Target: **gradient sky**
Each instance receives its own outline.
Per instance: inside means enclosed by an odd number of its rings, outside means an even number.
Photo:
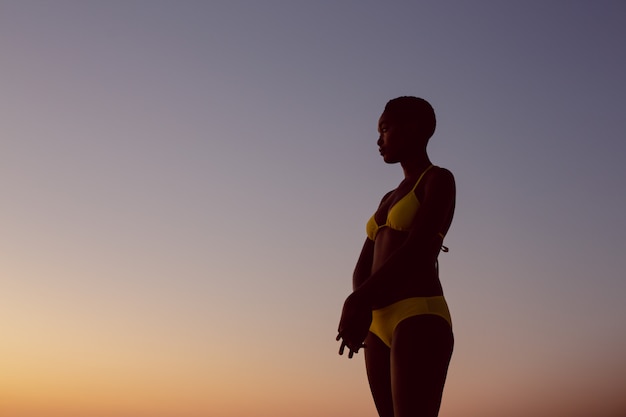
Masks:
[[[438,129],[428,149],[433,162],[454,171],[458,188],[457,213],[446,242],[451,251],[440,256],[442,282],[453,316],[456,344],[440,415],[444,417],[624,417],[626,413],[626,293],[625,194],[626,170],[626,4],[622,1],[397,1],[62,1],[0,0],[0,415],[8,417],[105,417],[376,416],[360,355],[351,360],[337,355],[336,328],[343,299],[350,291],[352,270],[365,236],[364,225],[383,195],[402,179],[401,167],[384,164],[376,149],[376,122],[387,100],[404,94],[428,98],[438,114]]]

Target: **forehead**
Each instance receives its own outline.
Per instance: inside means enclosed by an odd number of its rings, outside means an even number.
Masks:
[[[387,124],[392,123],[397,120],[390,114],[387,112],[383,112],[380,117],[378,123],[379,126],[383,124]]]
[[[379,127],[384,124],[400,124],[404,121],[399,117],[399,115],[391,113],[387,111],[382,113],[379,119],[378,124]]]

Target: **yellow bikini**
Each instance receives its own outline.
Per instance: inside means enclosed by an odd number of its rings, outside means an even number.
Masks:
[[[392,337],[396,327],[401,321],[409,317],[425,314],[437,315],[443,318],[452,326],[450,314],[447,304],[443,296],[436,296],[432,297],[413,297],[404,299],[372,312],[372,322],[369,330],[380,338],[387,346],[391,348]],[[385,224],[378,225],[373,214],[366,226],[367,237],[374,241],[379,230],[384,227],[388,227],[394,230],[403,231],[409,231],[414,218],[420,207],[420,203],[415,191],[423,177],[434,165],[429,165],[420,176],[411,191],[403,197],[389,209]],[[439,233],[440,238],[444,237],[443,233]],[[447,251],[446,247],[442,246],[443,251]]]
[[[413,297],[404,299],[377,310],[372,310],[372,321],[369,331],[375,334],[379,338],[389,347],[391,347],[392,337],[396,327],[402,321],[407,318],[419,315],[431,314],[439,316],[446,320],[451,328],[452,325],[450,313],[444,296],[434,296],[432,297]]]
[[[411,190],[390,208],[387,215],[386,224],[378,225],[374,215],[368,220],[366,227],[367,237],[374,241],[379,230],[384,227],[388,227],[394,230],[405,231],[409,230],[416,214],[420,207],[420,202],[415,193],[416,188],[424,176],[434,165],[429,165],[422,173]],[[438,234],[443,238],[444,234]]]

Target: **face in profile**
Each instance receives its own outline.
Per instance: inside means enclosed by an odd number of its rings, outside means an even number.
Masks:
[[[380,153],[386,163],[396,163],[400,162],[405,158],[415,152],[415,145],[417,140],[415,131],[415,127],[411,122],[402,121],[397,117],[395,117],[391,114],[384,112],[380,117],[378,125],[379,138],[377,142]]]

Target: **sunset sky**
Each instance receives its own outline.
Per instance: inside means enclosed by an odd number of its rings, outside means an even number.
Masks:
[[[430,100],[438,115],[438,128],[428,148],[432,161],[453,171],[458,187],[456,216],[445,242],[451,251],[440,255],[441,280],[452,314],[456,342],[440,417],[626,417],[626,46],[626,1],[320,1],[0,0],[0,417],[375,417],[361,354],[350,360],[337,354],[336,329],[343,300],[350,292],[352,271],[365,236],[365,224],[383,195],[403,179],[400,166],[384,164],[377,150],[377,120],[388,99],[412,94]]]

